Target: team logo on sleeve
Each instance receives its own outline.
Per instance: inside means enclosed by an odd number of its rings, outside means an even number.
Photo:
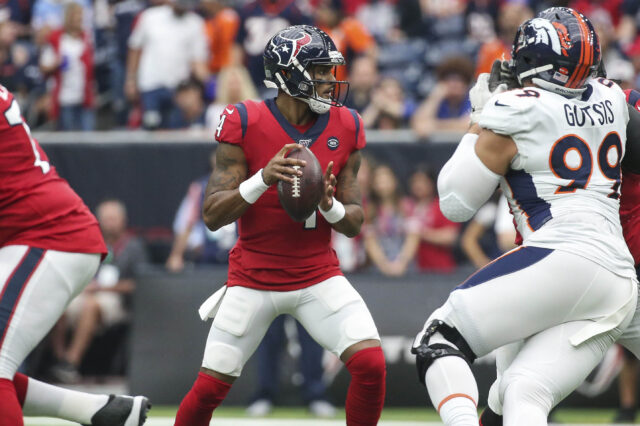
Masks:
[[[339,140],[335,137],[329,137],[327,141],[327,147],[332,151],[337,149],[339,145]]]
[[[308,33],[301,31],[298,38],[292,39],[282,36],[280,37],[287,42],[282,43],[273,49],[274,53],[278,56],[279,60],[278,64],[285,67],[290,65],[295,58],[296,58],[302,47],[310,43],[312,39]]]

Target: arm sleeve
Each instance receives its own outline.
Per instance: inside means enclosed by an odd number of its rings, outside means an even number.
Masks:
[[[247,127],[247,110],[243,102],[235,105],[230,104],[222,111],[218,125],[215,130],[214,135],[216,141],[242,146]]]
[[[437,184],[441,211],[448,219],[457,222],[464,222],[472,218],[477,211],[493,194],[500,180],[500,176],[488,169],[475,152],[475,145],[478,135],[466,134],[462,139],[453,155],[444,166],[439,174]]]

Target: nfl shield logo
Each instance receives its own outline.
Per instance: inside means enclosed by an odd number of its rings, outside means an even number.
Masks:
[[[335,137],[329,137],[327,141],[327,145],[330,150],[332,150],[332,151],[337,149],[339,145],[339,140]]]

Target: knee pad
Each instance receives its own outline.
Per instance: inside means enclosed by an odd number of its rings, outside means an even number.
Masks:
[[[213,342],[206,347],[202,366],[206,368],[217,372],[223,374],[235,377],[239,376],[243,367],[242,363],[243,355],[242,351],[236,347],[223,343],[217,342]]]
[[[448,356],[457,356],[463,359],[469,364],[473,363],[476,357],[464,338],[456,328],[449,326],[440,320],[433,320],[426,328],[422,336],[419,341],[414,343],[411,352],[416,355],[416,364],[420,382],[425,386],[425,375],[427,370],[436,359]],[[442,343],[430,342],[435,334],[440,334],[446,341]]]
[[[384,355],[380,346],[363,349],[355,353],[345,364],[348,370],[354,378],[367,379],[370,381],[377,381],[384,380],[386,373],[386,367]]]

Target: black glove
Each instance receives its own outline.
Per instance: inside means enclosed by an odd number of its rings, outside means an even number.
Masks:
[[[492,67],[489,79],[489,89],[493,92],[499,84],[506,84],[508,90],[521,87],[513,70],[508,61],[495,60]]]

